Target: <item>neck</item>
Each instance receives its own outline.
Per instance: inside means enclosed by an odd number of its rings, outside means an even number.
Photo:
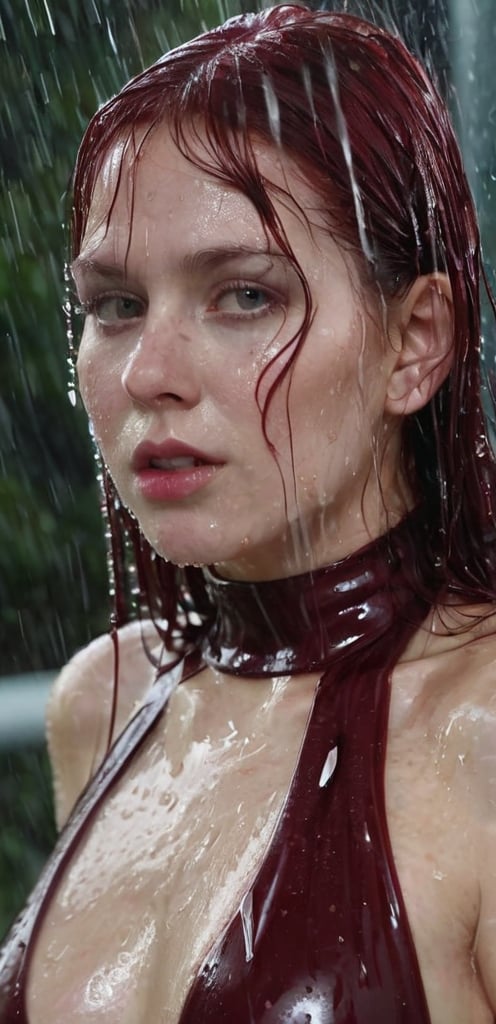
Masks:
[[[382,536],[401,522],[414,506],[413,498],[402,476],[396,471],[393,485],[384,472],[380,484],[375,475],[360,485],[361,498],[357,505],[346,500],[342,507],[335,503],[317,509],[312,518],[303,520],[296,509],[282,536],[258,547],[246,540],[246,553],[241,549],[234,559],[214,564],[214,570],[217,575],[227,580],[258,582],[276,580],[315,571],[346,558]],[[386,504],[385,495],[389,496]]]
[[[400,618],[419,624],[428,612],[429,598],[425,588],[420,597],[420,582],[415,575],[419,552],[425,547],[425,526],[421,513],[412,513],[388,533],[362,547],[354,553],[318,570],[279,579],[254,582],[222,579],[210,570],[205,572],[206,585],[214,617],[204,639],[204,657],[208,663],[235,674],[254,676],[296,673],[324,668],[337,659],[369,649],[375,640],[389,631]],[[434,599],[435,581],[430,588]]]

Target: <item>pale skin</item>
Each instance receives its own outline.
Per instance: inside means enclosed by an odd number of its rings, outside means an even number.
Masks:
[[[311,284],[317,314],[293,375],[290,396],[297,488],[288,505],[288,518],[304,529],[289,529],[281,507],[281,478],[264,442],[253,389],[271,346],[292,334],[301,314],[301,292],[277,254],[259,256],[266,239],[249,201],[182,161],[165,131],[151,140],[138,170],[135,216],[129,249],[128,193],[123,186],[106,233],[101,227],[112,181],[111,160],[97,191],[75,276],[83,303],[92,300],[79,362],[81,391],[116,485],[155,547],[174,561],[214,562],[226,577],[257,578],[286,575],[340,558],[384,530],[384,505],[378,498],[378,473],[390,518],[397,519],[411,503],[397,444],[401,416],[422,406],[441,383],[450,360],[450,295],[443,275],[416,281],[406,296],[385,310],[363,295],[358,275],[324,228],[311,193],[294,166],[280,166],[270,150],[258,154],[265,175],[306,201],[311,227],[287,203],[279,208],[288,237]],[[111,795],[64,878],[40,933],[30,973],[28,1007],[32,1024],[64,1024],[68,1021],[175,1024],[200,961],[237,908],[263,855],[289,786],[318,676],[243,681],[207,668],[175,690],[164,718]],[[387,812],[391,839],[433,1024],[492,1024],[496,1007],[496,886],[495,623],[487,609],[454,608],[433,610],[393,672],[386,769]],[[104,758],[112,687],[112,647],[106,636],[76,656],[59,678],[50,704],[48,722],[59,824],[63,824],[87,781]],[[144,439],[162,440],[166,435],[203,449],[222,466],[198,493],[174,503],[149,502],[140,494],[130,465],[134,446]],[[154,672],[143,651],[141,630],[134,624],[122,630],[117,731],[122,729],[153,684]],[[284,479],[289,482],[286,421],[276,401],[268,430],[280,453]],[[224,255],[195,274],[190,257],[214,247]],[[156,642],[152,625],[144,626],[146,640]],[[358,387],[357,366],[368,385]],[[96,260],[107,269],[95,275]]]

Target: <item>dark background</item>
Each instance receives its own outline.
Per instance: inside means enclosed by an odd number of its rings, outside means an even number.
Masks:
[[[64,315],[65,195],[79,139],[92,112],[131,76],[170,47],[231,15],[258,5],[235,0],[13,0],[0,0],[0,674],[14,685],[17,674],[58,668],[81,645],[107,627],[105,556],[94,476],[94,463],[84,415],[68,402]],[[492,0],[432,0],[342,3],[326,5],[372,16],[395,25],[436,72],[450,103],[463,142],[482,221],[488,262],[495,264],[494,204],[496,92],[491,79],[491,58],[496,42],[496,15],[491,14]],[[30,746],[4,736],[0,749],[0,936],[22,903],[54,841],[49,774],[42,740]],[[2,725],[2,693],[0,689],[0,736]]]

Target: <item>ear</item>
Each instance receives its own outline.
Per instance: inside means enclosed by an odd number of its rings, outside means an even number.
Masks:
[[[417,278],[405,296],[391,305],[388,320],[389,338],[397,357],[389,378],[385,406],[387,412],[403,416],[414,412],[425,406],[441,385],[449,371],[453,356],[453,319],[451,286],[446,274],[437,273]]]

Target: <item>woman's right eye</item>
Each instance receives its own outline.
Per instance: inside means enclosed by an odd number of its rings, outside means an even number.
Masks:
[[[144,307],[144,302],[140,299],[127,295],[103,295],[82,303],[81,308],[82,312],[88,315],[93,315],[102,326],[111,326],[139,318],[143,315]]]

